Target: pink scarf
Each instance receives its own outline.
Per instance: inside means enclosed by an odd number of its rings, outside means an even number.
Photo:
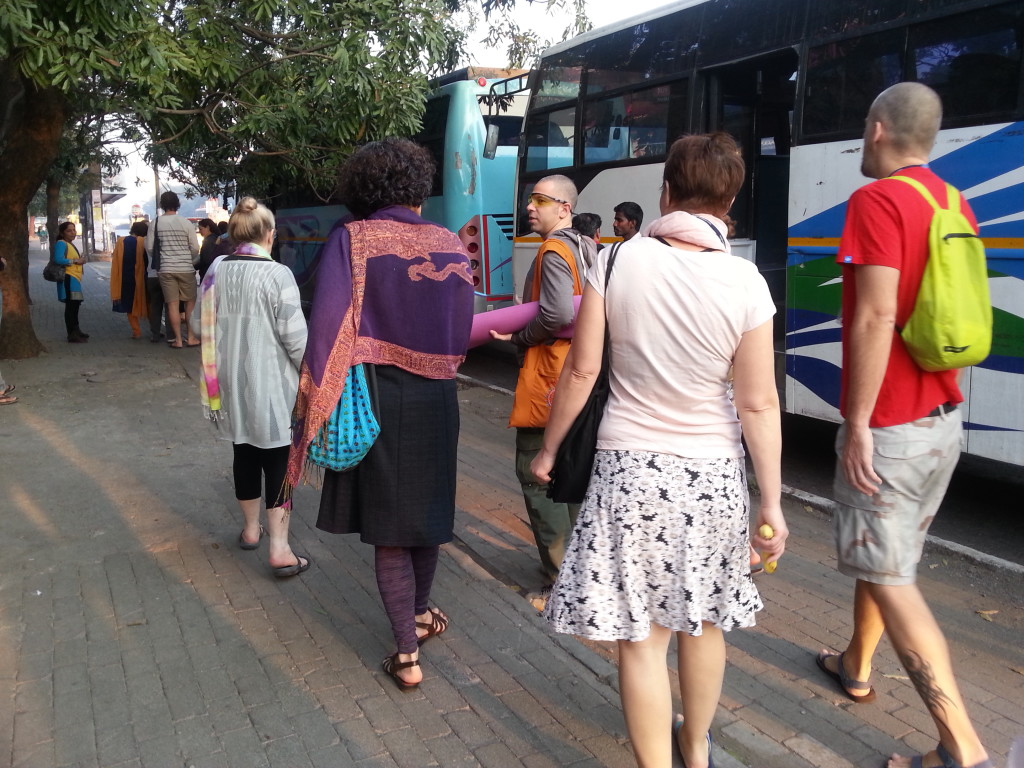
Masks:
[[[728,229],[723,221],[709,214],[694,215],[679,210],[665,215],[655,220],[648,225],[643,233],[645,236],[670,238],[715,251],[731,252],[727,238]]]

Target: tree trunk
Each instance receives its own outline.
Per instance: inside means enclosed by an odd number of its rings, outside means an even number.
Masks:
[[[48,234],[48,252],[51,259],[53,254],[55,245],[59,236],[58,232],[60,212],[60,198],[62,186],[61,177],[57,174],[49,174],[46,179],[46,227]]]
[[[0,60],[0,103],[6,106],[0,118],[0,205],[0,253],[7,261],[8,268],[0,272],[0,291],[2,295],[2,317],[0,321],[0,358],[20,359],[37,356],[44,348],[37,338],[32,326],[26,284],[28,269],[28,206],[57,155],[66,117],[66,102],[62,93],[52,88],[40,90],[18,73],[16,64],[9,59]]]

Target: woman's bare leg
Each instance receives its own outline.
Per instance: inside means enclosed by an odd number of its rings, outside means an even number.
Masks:
[[[702,636],[692,636],[681,632],[677,633],[679,682],[683,709],[684,721],[678,735],[679,744],[688,768],[706,768],[708,764],[706,735],[710,729],[720,698],[724,677],[726,657],[724,634],[721,630],[706,622],[702,626]]]
[[[652,623],[650,635],[642,641],[618,641],[620,694],[627,728],[638,765],[642,768],[670,768],[672,759],[672,706],[666,655],[672,631]]]

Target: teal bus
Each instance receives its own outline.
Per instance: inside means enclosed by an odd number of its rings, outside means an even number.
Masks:
[[[436,170],[432,193],[423,206],[422,216],[457,233],[470,255],[476,294],[475,311],[485,311],[512,302],[513,196],[518,147],[526,99],[527,72],[469,68],[439,78],[427,102],[421,131],[411,138],[426,147],[435,158]],[[278,236],[276,257],[294,271],[305,301],[311,300],[318,256],[331,228],[346,211],[340,204],[281,208],[276,212]]]
[[[578,209],[611,218],[613,207],[626,200],[640,204],[648,221],[657,217],[663,159],[672,141],[685,133],[725,130],[741,143],[749,172],[731,213],[737,227],[731,250],[755,262],[768,282],[777,306],[776,341],[778,381],[787,412],[838,422],[841,272],[834,260],[849,194],[868,181],[859,172],[864,120],[873,97],[899,81],[921,81],[940,93],[946,114],[930,163],[935,171],[964,192],[978,218],[987,251],[995,324],[992,355],[962,375],[967,453],[1024,465],[1024,1],[1015,0],[685,0],[561,43],[544,52],[533,74],[519,160],[516,201],[520,210],[537,179],[556,172],[571,177],[579,189]],[[519,285],[536,251],[537,238],[517,232],[513,270]]]

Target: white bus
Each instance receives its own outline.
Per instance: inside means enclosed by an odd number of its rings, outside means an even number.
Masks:
[[[517,175],[517,222],[523,222],[526,197],[539,178],[556,172],[572,177],[580,192],[577,212],[595,212],[608,222],[617,203],[633,200],[643,208],[646,221],[657,217],[663,158],[670,143],[684,133],[724,130],[738,138],[749,173],[731,214],[737,225],[732,250],[758,263],[777,303],[776,342],[780,386],[788,412],[838,421],[840,269],[834,262],[848,196],[868,180],[859,173],[861,138],[868,106],[880,90],[909,79],[929,84],[941,95],[946,113],[931,163],[935,171],[964,192],[976,213],[988,252],[996,331],[990,358],[964,374],[966,449],[969,453],[1024,465],[1024,58],[1024,1],[932,0],[704,0],[679,3],[581,36],[546,50],[533,74]],[[519,288],[539,241],[520,225],[516,236],[513,275]]]

